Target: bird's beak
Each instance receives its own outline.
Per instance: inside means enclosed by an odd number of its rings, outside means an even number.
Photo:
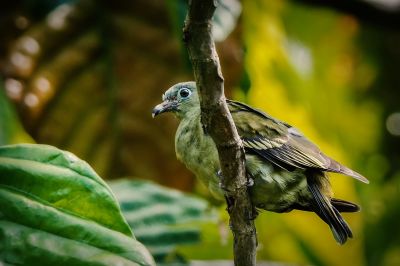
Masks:
[[[169,101],[167,100],[163,102],[154,107],[153,111],[152,112],[152,116],[153,118],[158,115],[165,112],[168,112],[177,110],[177,103],[173,101]]]

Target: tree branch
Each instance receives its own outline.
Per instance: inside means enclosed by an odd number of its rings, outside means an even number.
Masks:
[[[211,20],[215,10],[217,0],[190,0],[184,30],[184,38],[194,70],[194,74],[200,98],[201,110],[201,116],[203,125],[214,141],[218,150],[220,163],[223,177],[221,181],[227,199],[231,230],[234,236],[234,255],[235,265],[255,265],[257,240],[253,217],[253,209],[247,189],[247,181],[245,173],[245,156],[243,146],[226,103],[224,93],[224,82],[217,53],[211,33],[212,24]]]

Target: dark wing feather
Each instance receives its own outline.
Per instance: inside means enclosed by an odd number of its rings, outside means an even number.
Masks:
[[[290,171],[296,168],[305,169],[311,168],[326,171],[341,173],[355,178],[363,182],[368,183],[367,179],[361,175],[342,165],[322,153],[318,147],[307,139],[295,128],[281,121],[275,119],[261,111],[239,102],[227,100],[228,105],[239,134],[247,151],[256,154],[282,168]]]

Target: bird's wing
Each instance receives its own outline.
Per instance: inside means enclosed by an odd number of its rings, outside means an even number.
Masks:
[[[367,179],[361,175],[342,165],[322,153],[318,147],[306,138],[295,128],[281,121],[275,119],[260,111],[242,103],[228,100],[227,102],[231,113],[239,134],[247,151],[256,154],[280,167],[290,171],[297,168],[304,169],[321,169],[319,170],[341,173],[353,177],[363,182],[368,183]]]

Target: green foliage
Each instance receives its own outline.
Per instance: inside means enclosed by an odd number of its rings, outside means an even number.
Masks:
[[[203,232],[201,232],[199,226],[216,220],[216,215],[212,211],[206,201],[196,197],[190,196],[177,190],[163,187],[151,182],[142,180],[132,180],[124,179],[110,182],[110,185],[120,203],[121,209],[130,226],[135,229],[135,235],[139,241],[145,245],[150,251],[158,264],[161,263],[166,264],[184,262],[182,256],[176,252],[177,248],[191,244],[203,243],[201,238]]]
[[[373,82],[375,70],[360,59],[363,52],[357,49],[355,41],[359,30],[357,23],[353,18],[335,13],[328,9],[314,9],[287,1],[245,1],[243,9],[244,25],[244,39],[246,50],[245,62],[251,85],[246,95],[237,95],[244,98],[250,103],[297,127],[328,155],[364,174],[373,180],[373,176],[360,166],[356,167],[357,159],[369,152],[374,151],[378,145],[380,110],[375,101],[361,97],[361,92]],[[330,239],[329,232],[324,225],[309,213],[294,211],[283,216],[269,213],[261,214],[257,221],[260,243],[265,247],[258,252],[260,257],[306,264],[311,263],[319,265],[340,265],[343,261],[342,257],[351,257],[353,265],[362,265],[363,261],[362,236],[363,216],[368,205],[362,204],[363,209],[361,213],[345,215],[356,237],[343,247],[339,247]],[[361,202],[354,183],[350,178],[331,175],[331,181],[337,197],[357,202]],[[358,72],[357,69],[368,69],[367,73]],[[365,82],[361,84],[357,81],[363,78]],[[368,189],[368,184],[359,189]]]
[[[12,144],[16,143],[27,142],[32,142],[32,140],[25,132],[22,128],[22,126],[13,107],[9,102],[5,94],[3,86],[3,82],[0,78],[0,145]]]
[[[128,225],[122,215],[118,205],[110,189],[92,169],[89,165],[79,159],[71,153],[62,151],[47,145],[36,145],[26,144],[0,147],[0,204],[2,208],[0,212],[0,242],[2,246],[0,254],[0,259],[6,263],[30,265],[52,265],[61,263],[63,265],[107,265],[120,263],[124,265],[153,265],[152,258],[144,246],[134,238]]]

